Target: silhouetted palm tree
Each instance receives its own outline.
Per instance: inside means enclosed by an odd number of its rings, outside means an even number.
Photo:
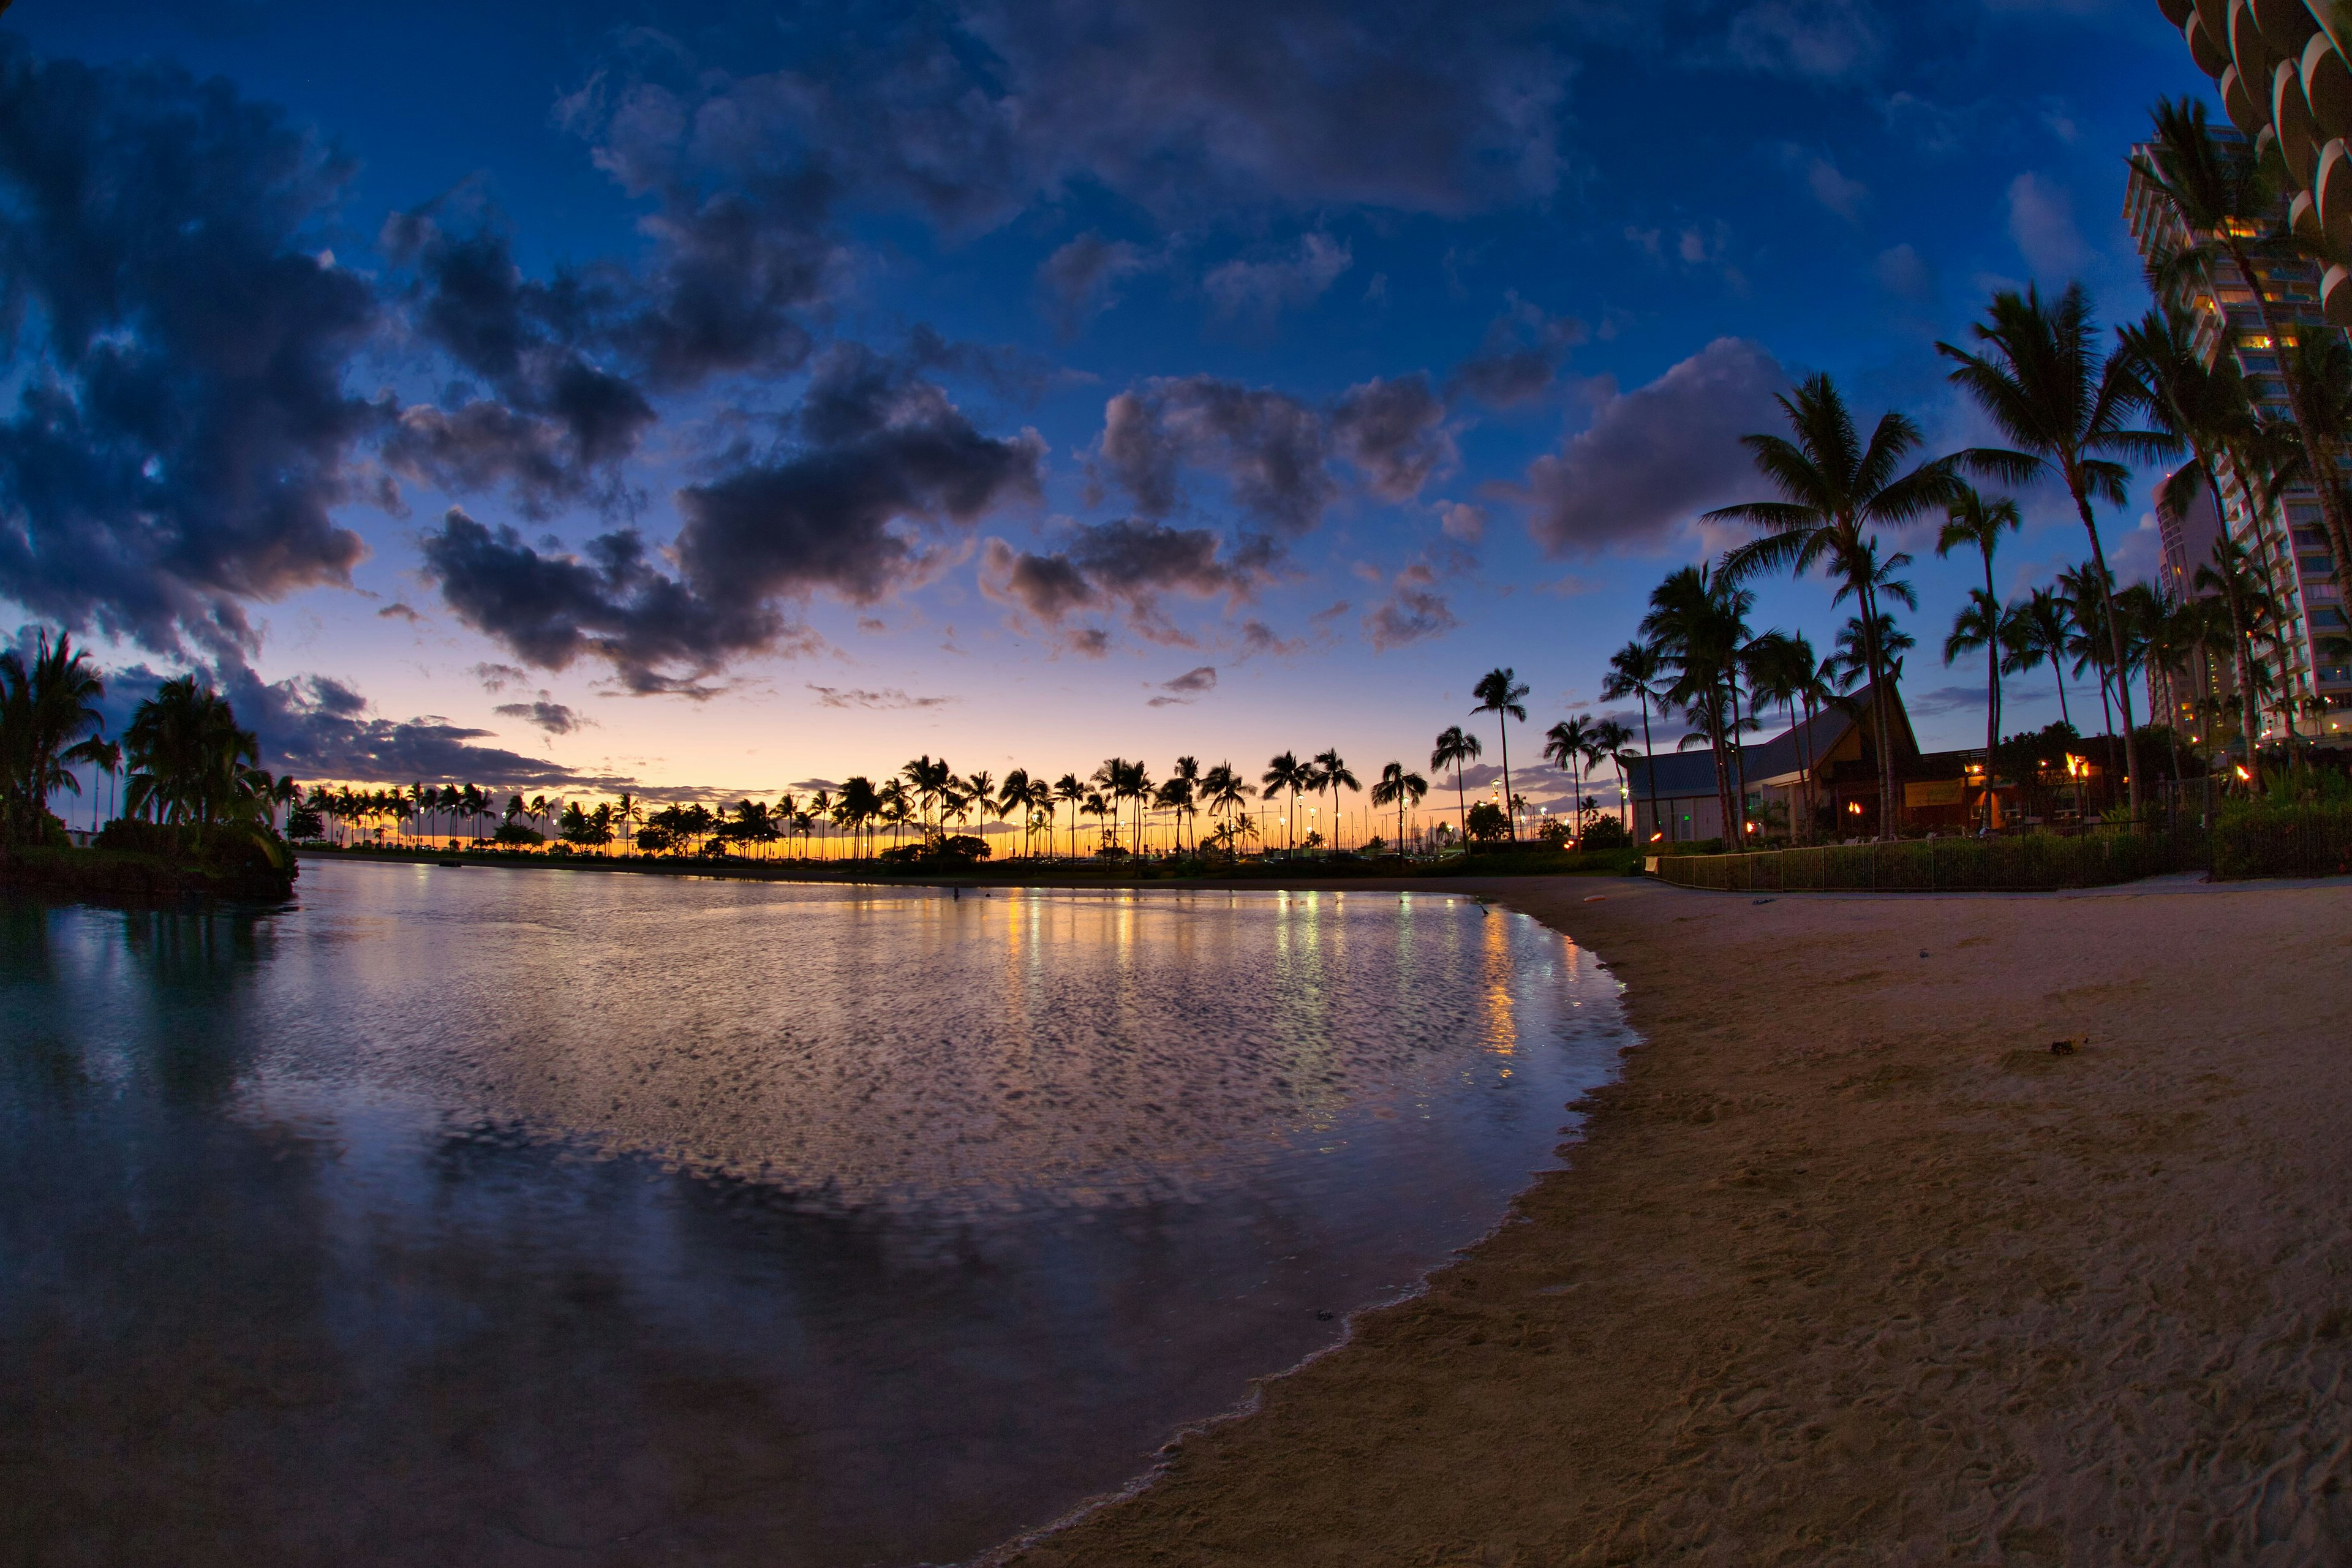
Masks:
[[[1580,714],[1556,723],[1548,730],[1542,756],[1571,773],[1572,806],[1571,827],[1580,834],[1583,793],[1580,776],[1586,755],[1592,748],[1593,726],[1588,715]]]
[[[2142,400],[2129,355],[2120,349],[2101,358],[2086,291],[2075,282],[2055,301],[2044,304],[2036,290],[1996,292],[1985,320],[1971,330],[1983,353],[1939,342],[1937,348],[1957,363],[1949,378],[1967,391],[2012,445],[2006,449],[1979,448],[1960,455],[1969,467],[2017,486],[2045,476],[2060,479],[2072,498],[2091,544],[2113,660],[2118,670],[2126,666],[2122,626],[2113,614],[2113,587],[2093,509],[2094,499],[2119,507],[2126,504],[2131,472],[2126,462],[2158,459],[2179,448],[2179,440],[2165,433],[2132,427],[2127,419]],[[2140,779],[2128,691],[2122,695],[2128,808],[2135,822],[2140,817]]]
[[[1088,793],[1085,784],[1073,773],[1066,773],[1054,784],[1055,798],[1062,803],[1070,805],[1074,807],[1071,835],[1071,854],[1075,858],[1077,852],[1077,808],[1085,800]]]
[[[1960,548],[1972,548],[1979,554],[1984,574],[1982,589],[1971,590],[1969,605],[1960,611],[1944,649],[1947,668],[1962,653],[1984,650],[1988,662],[1988,694],[1986,784],[1989,800],[1994,778],[1993,758],[1999,742],[2000,716],[2001,622],[2004,611],[1995,588],[1994,563],[2001,534],[2017,532],[2022,524],[2017,502],[2009,498],[1989,499],[1972,487],[1961,486],[1952,500],[1936,547],[1940,558]]]
[[[1610,671],[1600,689],[1603,701],[1620,701],[1628,696],[1637,697],[1641,709],[1645,773],[1649,782],[1654,835],[1663,830],[1660,825],[1654,764],[1649,761],[1654,753],[1650,727],[1650,705],[1661,700],[1665,666],[1662,656],[1654,644],[1637,638],[1622,647],[1610,659]]]
[[[1202,796],[1212,814],[1224,817],[1223,838],[1230,850],[1235,837],[1231,831],[1234,814],[1244,810],[1250,798],[1249,786],[1230,762],[1222,762],[1205,771],[1201,781]]]
[[[1360,793],[1361,785],[1334,747],[1318,754],[1313,760],[1317,784],[1321,791],[1328,793],[1334,810],[1334,818],[1331,843],[1335,849],[1341,847],[1336,798],[1339,788],[1343,788]]]
[[[1463,781],[1463,769],[1465,763],[1476,761],[1482,754],[1482,745],[1476,737],[1457,725],[1449,727],[1437,736],[1429,763],[1433,771],[1441,772],[1450,767],[1457,773],[1457,805],[1461,832],[1465,848],[1470,841],[1466,831],[1466,795]]]
[[[1876,528],[1907,524],[1948,500],[1954,485],[1950,459],[1935,459],[1902,473],[1902,461],[1923,439],[1915,422],[1896,411],[1881,416],[1866,446],[1831,377],[1816,374],[1790,395],[1779,397],[1794,439],[1762,433],[1741,437],[1759,471],[1783,497],[1778,501],[1746,503],[1709,512],[1706,520],[1747,522],[1765,530],[1763,536],[1726,554],[1721,571],[1735,582],[1761,570],[1785,568],[1799,576],[1819,565],[1859,600],[1865,626],[1875,626],[1878,611],[1868,583],[1865,547]],[[1876,649],[1864,649],[1880,752],[1881,837],[1894,833],[1899,809],[1894,789],[1892,746],[1892,692],[1880,684],[1885,668]]]
[[[78,794],[80,785],[69,770],[66,754],[82,738],[100,730],[103,720],[96,705],[105,689],[83,655],[62,632],[54,642],[42,631],[29,667],[14,649],[0,654],[0,837],[15,840],[39,838],[50,793],[60,789]]]
[[[1293,752],[1286,752],[1273,758],[1262,777],[1261,798],[1270,799],[1287,795],[1291,806],[1286,817],[1286,858],[1292,853],[1295,841],[1296,798],[1300,790],[1312,787],[1313,773],[1312,764],[1302,764]]]
[[[1525,683],[1517,681],[1512,668],[1496,668],[1480,679],[1472,691],[1479,703],[1471,712],[1490,712],[1496,715],[1501,743],[1504,803],[1510,841],[1517,845],[1517,813],[1513,809],[1507,755],[1507,721],[1514,718],[1525,723],[1528,715],[1522,701],[1530,689]]]
[[[1402,858],[1407,849],[1406,814],[1411,808],[1418,805],[1428,793],[1428,782],[1422,774],[1407,772],[1401,763],[1391,761],[1384,766],[1370,793],[1370,801],[1376,806],[1396,805],[1399,813],[1398,855]]]

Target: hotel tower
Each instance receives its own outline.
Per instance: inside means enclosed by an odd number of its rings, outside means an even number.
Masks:
[[[2284,418],[2287,411],[2276,346],[2265,330],[2252,290],[2262,289],[2273,320],[2299,330],[2344,331],[2352,322],[2352,0],[2157,0],[2168,18],[2180,27],[2193,60],[2216,82],[2223,110],[2246,147],[2284,173],[2291,226],[2314,247],[2317,257],[2255,258],[2251,279],[2221,264],[2210,282],[2185,285],[2169,303],[2193,312],[2207,357],[2228,352],[2264,409]],[[2165,526],[2165,586],[2186,593],[2221,529],[2244,544],[2280,604],[2283,619],[2275,681],[2261,729],[2265,736],[2352,742],[2352,658],[2341,650],[2352,629],[2315,498],[2308,488],[2290,489],[2271,507],[2225,484],[2218,517]],[[2177,215],[2136,169],[2126,186],[2126,216],[2143,259],[2175,247],[2181,240]]]

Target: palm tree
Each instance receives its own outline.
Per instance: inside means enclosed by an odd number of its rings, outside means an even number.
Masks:
[[[1971,328],[1983,353],[1939,342],[1937,348],[1957,364],[1948,378],[1967,391],[2011,444],[2010,448],[1976,448],[1960,456],[1969,468],[2017,486],[2047,476],[2065,486],[2089,538],[2115,668],[2126,668],[2121,624],[2113,612],[2113,587],[2092,505],[2095,499],[2120,508],[2128,501],[2129,461],[2151,461],[2180,447],[2177,437],[2131,426],[2126,421],[2142,400],[2129,355],[2121,348],[2101,358],[2087,293],[2073,282],[2054,303],[2044,304],[2036,290],[1995,292],[1986,320]],[[2128,808],[2134,822],[2140,818],[2141,785],[2128,691],[2122,698]]]
[[[123,763],[123,752],[116,742],[92,735],[78,742],[60,754],[64,762],[85,763],[92,767],[93,835],[100,830],[100,811],[96,784],[98,774],[105,776],[109,784],[108,809],[111,811],[114,779]],[[278,781],[278,788],[290,794],[297,788],[290,778]],[[284,801],[289,795],[280,795],[278,798]]]
[[[1182,785],[1181,803],[1175,807],[1181,824],[1197,815],[1198,807],[1196,803],[1203,780],[1201,765],[1195,757],[1186,755],[1178,757],[1172,764],[1169,785]],[[1197,851],[1198,840],[1196,832],[1193,837],[1193,847]],[[1180,833],[1179,849],[1182,848]]]
[[[1403,858],[1406,843],[1406,813],[1411,807],[1417,806],[1428,793],[1428,782],[1423,775],[1406,771],[1401,763],[1391,762],[1384,766],[1370,793],[1371,803],[1376,806],[1396,805],[1399,812],[1398,856]]]
[[[1244,809],[1250,798],[1248,784],[1229,762],[1222,762],[1205,771],[1201,779],[1202,795],[1212,814],[1225,817],[1223,837],[1230,849],[1234,837],[1231,832],[1233,814]]]
[[[1958,548],[1974,548],[1979,554],[1984,574],[1983,589],[1971,591],[1969,605],[1961,611],[1944,651],[1948,668],[1962,651],[1985,650],[1988,660],[1987,776],[1988,799],[1992,784],[1992,759],[1998,744],[2000,715],[2000,664],[2001,655],[2000,627],[2003,611],[1995,590],[1994,562],[2001,533],[2018,531],[2021,526],[2021,511],[2013,499],[1990,500],[1971,486],[1958,487],[1937,542],[1937,555],[1944,558]],[[1969,622],[1973,629],[1964,633],[1961,622]]]
[[[1867,578],[1871,553],[1866,548],[1874,528],[1906,525],[1951,499],[1955,483],[1950,458],[1937,459],[1899,473],[1903,459],[1923,441],[1917,425],[1897,411],[1882,415],[1865,446],[1842,395],[1828,374],[1815,374],[1780,401],[1794,439],[1762,433],[1741,437],[1759,470],[1783,499],[1727,507],[1706,514],[1707,521],[1739,521],[1765,530],[1762,536],[1727,553],[1721,570],[1734,582],[1763,570],[1786,569],[1797,576],[1821,565],[1857,599],[1865,627],[1877,625],[1878,609]],[[1895,832],[1899,809],[1894,787],[1892,693],[1883,683],[1886,667],[1879,650],[1866,647],[1864,665],[1873,688],[1874,723],[1879,736],[1880,837]]]
[[[49,795],[59,788],[78,795],[80,786],[67,763],[89,758],[66,755],[84,735],[99,731],[103,720],[96,705],[105,689],[83,653],[72,647],[69,636],[60,633],[55,643],[42,631],[29,668],[14,649],[0,654],[0,841],[25,841],[40,837]]]
[[[2196,590],[2217,596],[2227,610],[2234,667],[2239,689],[2241,721],[2248,772],[2257,772],[2260,704],[2257,700],[2259,675],[2252,647],[2257,635],[2277,620],[2277,604],[2266,588],[2243,542],[2223,537],[2216,542],[2210,563],[2200,565],[2193,579]]]
[[[2273,292],[2263,287],[2254,258],[2301,258],[2312,248],[2287,226],[2289,211],[2268,163],[2242,146],[2224,143],[2213,133],[2205,107],[2187,98],[2158,101],[2152,113],[2154,135],[2146,154],[2132,158],[2133,168],[2174,208],[2186,243],[2154,260],[2150,277],[2159,296],[2194,279],[2218,293],[2222,287],[2241,288],[2250,300],[2272,344],[2281,351],[2335,336],[2324,328],[2310,333],[2280,313]],[[2313,485],[2337,561],[2352,560],[2352,520],[2340,482],[2332,482],[2344,445],[2344,426],[2329,416],[2296,354],[2280,352],[2280,372],[2289,412],[2320,482]]]
[[[1070,844],[1072,858],[1077,855],[1077,808],[1085,800],[1088,792],[1085,784],[1072,773],[1066,773],[1057,780],[1053,787],[1055,800],[1073,806],[1073,820]]]
[[[1501,745],[1503,784],[1507,821],[1511,842],[1515,847],[1517,813],[1513,809],[1507,755],[1507,721],[1514,718],[1524,723],[1528,715],[1522,700],[1530,693],[1528,685],[1517,680],[1515,670],[1505,666],[1489,671],[1474,688],[1473,694],[1479,701],[1471,713],[1490,712],[1496,715]]]
[[[1466,830],[1466,796],[1463,781],[1463,768],[1465,763],[1475,761],[1483,754],[1479,739],[1457,726],[1450,726],[1436,737],[1430,763],[1431,770],[1441,773],[1450,766],[1456,773],[1458,813],[1465,856],[1469,840]]]
[[[864,775],[854,775],[842,784],[832,808],[832,817],[835,824],[850,834],[853,843],[853,854],[857,853],[857,838],[882,809],[881,796],[869,778]]]
[[[1097,791],[1087,791],[1079,804],[1078,810],[1080,814],[1095,816],[1098,819],[1112,816],[1118,810],[1115,801]],[[1103,847],[1110,847],[1115,842],[1115,831],[1107,827],[1101,834]]]
[[[1336,795],[1340,787],[1360,793],[1361,785],[1334,747],[1318,754],[1314,759],[1317,781],[1321,790],[1328,794],[1334,812],[1333,849],[1340,847]]]
[[[1547,732],[1542,756],[1559,767],[1571,772],[1572,803],[1571,826],[1580,836],[1582,829],[1582,800],[1581,770],[1587,754],[1593,751],[1593,726],[1587,715],[1579,714],[1567,721],[1557,721]]]
[[[1800,841],[1811,838],[1816,816],[1814,768],[1811,749],[1810,725],[1800,725],[1798,711],[1801,702],[1810,709],[1818,678],[1814,650],[1806,638],[1775,630],[1750,640],[1742,650],[1741,657],[1753,704],[1759,709],[1779,702],[1788,712],[1791,731],[1797,737],[1801,764],[1805,775],[1805,819]]]
[[[1262,778],[1261,798],[1272,799],[1287,793],[1291,805],[1286,818],[1286,858],[1293,853],[1295,837],[1296,796],[1303,789],[1311,789],[1314,777],[1312,763],[1302,764],[1293,752],[1286,752],[1273,758]]]
[[[1722,835],[1735,844],[1744,836],[1744,789],[1737,813],[1731,796],[1733,780],[1730,752],[1741,725],[1738,713],[1738,650],[1749,637],[1746,616],[1754,604],[1754,594],[1705,567],[1685,567],[1668,575],[1652,593],[1649,610],[1639,629],[1677,677],[1664,693],[1665,702],[1681,710],[1694,727],[1682,744],[1704,738],[1713,752]]]
[[[2114,737],[2114,704],[2110,701],[2109,677],[2119,665],[2107,622],[2114,585],[2095,562],[2058,572],[2054,580],[2058,592],[2069,605],[2074,629],[2064,650],[2074,658],[2074,672],[2078,678],[2087,667],[2095,670],[2103,713],[2103,736]]]
[[[131,773],[126,793],[126,812],[204,830],[224,824],[251,834],[266,820],[270,779],[258,766],[258,740],[237,725],[229,703],[193,674],[164,682],[135,711],[123,737]],[[267,852],[272,850],[271,837],[265,830],[254,836]]]
[[[1600,691],[1604,701],[1619,701],[1629,696],[1637,697],[1641,707],[1645,773],[1649,780],[1654,836],[1661,830],[1658,826],[1659,815],[1654,766],[1645,761],[1654,754],[1650,728],[1650,705],[1662,698],[1664,660],[1654,644],[1638,638],[1629,642],[1612,655]]]
[[[1624,756],[1633,736],[1632,731],[1616,719],[1607,718],[1600,721],[1593,730],[1591,740],[1593,750],[1587,753],[1588,766],[1595,765],[1604,757],[1615,765],[1619,773],[1621,824],[1631,813],[1626,804],[1630,797],[1625,780]]]

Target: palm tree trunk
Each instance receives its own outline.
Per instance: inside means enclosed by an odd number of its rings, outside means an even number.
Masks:
[[[1510,841],[1515,848],[1517,844],[1516,823],[1507,757],[1507,731],[1508,715],[1498,712],[1498,732],[1501,749],[1504,789],[1503,805]]]
[[[1648,694],[1644,684],[1640,692],[1640,701],[1643,719],[1645,768],[1648,782],[1654,835],[1664,831],[1659,820],[1657,785],[1655,775],[1655,759],[1647,704]]]
[[[2127,667],[2122,623],[2115,608],[2112,583],[2105,561],[2104,552],[2088,500],[2078,483],[2074,488],[2079,513],[2091,541],[2094,565],[2098,574],[2104,612],[2119,682]],[[2131,704],[2126,683],[2118,695],[2125,731],[2125,764],[2129,817],[2135,825],[2141,819],[2141,785]],[[2259,300],[2262,291],[2257,285],[2252,289]]]
[[[1895,794],[1891,715],[1885,671],[1878,637],[1878,622],[1874,587],[1865,579],[1858,594],[1864,622],[1865,659],[1871,675],[1873,710],[1876,727],[1880,800],[1877,837],[1885,841],[1897,837],[1898,817]]]

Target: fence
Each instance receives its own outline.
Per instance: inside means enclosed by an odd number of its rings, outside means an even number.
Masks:
[[[2315,804],[2259,808],[2224,817],[2211,836],[2210,868],[2216,880],[2269,877],[2311,877],[2352,874],[2352,808]]]

